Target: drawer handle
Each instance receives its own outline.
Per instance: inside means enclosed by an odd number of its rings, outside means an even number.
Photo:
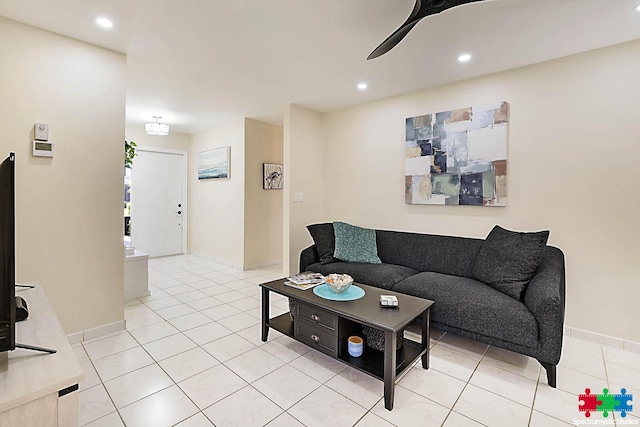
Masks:
[[[311,317],[312,320],[317,322],[318,320],[319,322],[320,318],[318,315],[314,314],[312,314]]]
[[[314,334],[312,336],[311,334],[311,338],[314,342],[318,342],[320,341],[320,337]]]

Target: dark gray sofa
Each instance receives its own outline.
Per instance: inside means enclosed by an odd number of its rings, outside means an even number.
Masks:
[[[564,254],[560,249],[546,245],[540,264],[521,301],[471,277],[475,261],[484,240],[471,238],[376,230],[377,251],[382,264],[351,263],[339,261],[322,264],[315,245],[304,249],[300,256],[300,271],[314,271],[326,275],[332,273],[345,273],[350,275],[358,282],[435,301],[431,311],[431,325],[441,330],[466,337],[532,357],[538,360],[546,370],[549,386],[556,387],[556,367],[561,357],[565,304],[565,275]]]

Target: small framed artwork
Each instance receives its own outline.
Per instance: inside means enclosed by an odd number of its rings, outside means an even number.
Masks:
[[[230,173],[229,169],[230,163],[230,146],[227,146],[201,152],[198,153],[198,180],[211,179],[226,179],[230,178]]]
[[[283,169],[283,165],[281,164],[263,163],[263,189],[270,190],[282,190],[284,182]]]

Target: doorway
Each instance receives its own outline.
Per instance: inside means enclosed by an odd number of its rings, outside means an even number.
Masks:
[[[183,151],[139,147],[131,172],[131,214],[130,225],[132,245],[152,257],[166,256],[186,253],[187,233],[186,223],[187,175],[187,152]]]

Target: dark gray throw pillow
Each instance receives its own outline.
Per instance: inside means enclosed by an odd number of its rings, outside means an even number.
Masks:
[[[316,224],[308,225],[307,228],[313,240],[320,258],[320,264],[327,264],[340,261],[334,258],[335,242],[333,223],[322,223],[320,224]]]
[[[372,229],[368,229],[355,226],[341,222],[334,222],[333,225],[335,237],[335,246],[334,257],[343,261],[376,264],[382,263],[378,256],[377,251],[376,232]]]
[[[473,270],[473,277],[514,298],[521,300],[528,284],[533,277],[541,261],[549,235],[549,231],[544,231],[529,233],[510,231],[496,225],[484,241],[476,258]]]

